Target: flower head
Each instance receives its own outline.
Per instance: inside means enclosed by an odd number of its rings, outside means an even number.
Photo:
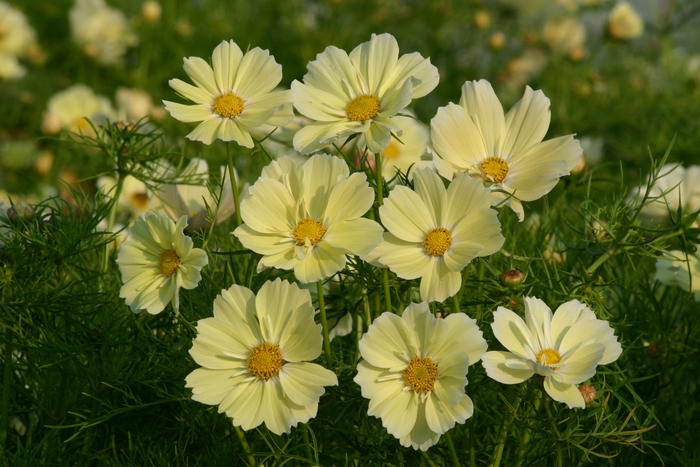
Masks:
[[[165,107],[175,119],[185,122],[202,122],[187,137],[192,140],[210,144],[217,138],[225,141],[234,141],[245,147],[251,148],[255,145],[249,131],[266,123],[275,126],[281,126],[291,121],[293,117],[289,91],[272,91],[282,79],[282,68],[268,52],[257,47],[244,54],[234,41],[224,41],[214,49],[212,56],[212,66],[199,57],[184,58],[184,69],[196,86],[192,86],[178,79],[169,80],[170,87],[184,97],[196,103],[195,105],[185,105],[164,100]]]
[[[370,152],[377,153],[389,146],[392,131],[401,136],[401,130],[391,119],[410,104],[413,99],[423,97],[435,88],[439,79],[437,68],[416,52],[399,57],[398,43],[391,34],[372,35],[370,40],[356,47],[349,55],[344,51],[331,46],[317,56],[315,61],[310,62],[303,82],[293,81],[294,107],[303,115],[315,121],[299,131],[294,138],[294,146],[296,150],[306,154],[314,152],[332,144],[336,139],[354,134],[363,134]]]
[[[27,72],[19,63],[18,58],[28,54],[33,44],[35,44],[36,34],[33,28],[29,25],[25,16],[21,11],[13,7],[4,1],[0,1],[0,78],[7,79],[20,78]]]
[[[364,255],[370,252],[381,240],[382,227],[374,221],[362,217],[373,204],[374,192],[368,183],[364,173],[355,173],[350,176],[347,164],[337,157],[322,154],[311,157],[301,168],[287,157],[271,163],[264,169],[261,176],[250,189],[250,197],[241,202],[241,215],[244,223],[233,232],[245,247],[263,255],[257,268],[276,267],[282,269],[293,269],[298,280],[305,283],[314,282],[333,275],[345,266],[347,254]]]
[[[695,301],[700,302],[700,260],[697,253],[693,254],[686,254],[679,250],[673,250],[666,253],[656,261],[656,279],[663,284],[670,286],[679,286],[683,291],[694,293]]]
[[[276,279],[263,285],[256,296],[247,288],[235,284],[214,299],[214,317],[198,321],[197,334],[190,352],[196,363],[202,366],[186,376],[186,387],[192,388],[194,400],[210,405],[219,405],[219,413],[225,412],[232,420],[234,425],[249,431],[263,423],[275,434],[289,433],[292,426],[306,422],[317,414],[319,397],[325,392],[324,386],[337,385],[337,378],[334,373],[316,364],[308,362],[317,358],[321,353],[322,340],[321,325],[314,323],[314,311],[308,291],[299,289],[297,285]]]
[[[508,351],[488,351],[482,358],[482,363],[489,377],[504,384],[518,384],[537,374],[544,376],[544,389],[554,400],[565,403],[571,408],[585,408],[585,401],[577,386],[592,377],[596,371],[596,367],[614,362],[621,354],[622,348],[607,321],[597,319],[593,311],[578,300],[572,300],[561,305],[554,314],[541,299],[525,297],[525,321],[513,312],[500,306],[495,313],[492,328],[496,337]]]
[[[395,186],[379,211],[382,222],[388,230],[384,235],[384,241],[371,253],[380,263],[386,265],[402,279],[421,278],[420,289],[421,299],[427,302],[444,300],[458,292],[461,282],[461,271],[473,258],[491,255],[499,250],[504,242],[496,212],[492,208],[490,191],[482,186],[480,182],[462,174],[452,181],[447,189],[438,175],[429,169],[422,169],[414,172],[415,192],[404,186]]]
[[[462,88],[462,95],[459,105],[451,103],[441,108],[431,122],[432,136],[436,155],[433,161],[439,173],[449,180],[459,173],[466,173],[491,186],[494,205],[504,201],[515,211],[521,221],[525,218],[521,201],[533,201],[542,197],[554,188],[560,177],[568,175],[583,154],[579,142],[570,135],[542,141],[550,123],[550,102],[541,91],[534,91],[527,86],[523,97],[505,116],[503,109],[490,84],[485,80],[466,82]]]
[[[627,40],[636,38],[642,35],[644,30],[644,24],[643,20],[638,13],[630,3],[626,1],[621,1],[610,11],[608,19],[608,31],[613,38],[621,40]]]
[[[182,216],[176,223],[164,215],[150,211],[141,215],[136,221],[130,231],[133,238],[121,244],[117,260],[124,284],[120,290],[120,297],[125,299],[133,312],[145,309],[152,314],[158,314],[172,301],[175,312],[179,311],[179,288],[194,289],[201,279],[201,269],[209,263],[205,250],[193,247],[193,241],[182,232],[187,222],[187,216]]]
[[[102,123],[107,119],[113,117],[115,113],[110,102],[106,97],[95,94],[92,89],[85,85],[76,84],[52,96],[47,103],[47,109],[43,117],[42,130],[47,133],[56,133],[62,129],[81,134],[92,134],[93,130],[88,120],[96,124]]]
[[[69,16],[73,41],[82,48],[86,55],[105,65],[113,65],[121,63],[123,57],[126,53],[127,48],[136,45],[139,38],[134,34],[124,13],[117,9],[108,6],[104,0],[76,0],[75,5],[70,11]]]
[[[468,366],[477,362],[486,351],[487,345],[475,321],[464,314],[458,313],[449,315],[444,319],[437,319],[431,314],[427,303],[409,305],[400,317],[387,311],[374,321],[358,344],[363,359],[358,365],[358,373],[353,380],[361,386],[362,397],[370,399],[368,414],[381,418],[383,425],[389,433],[398,438],[403,446],[426,450],[437,442],[441,435],[453,427],[455,423],[462,423],[473,414],[473,403],[465,393]]]

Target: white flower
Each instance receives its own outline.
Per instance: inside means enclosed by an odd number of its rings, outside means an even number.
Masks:
[[[612,37],[622,40],[627,40],[636,38],[642,35],[644,31],[644,22],[632,5],[625,1],[621,1],[610,11],[608,19],[608,31]]]
[[[476,257],[487,256],[499,251],[504,242],[496,212],[491,207],[491,194],[480,182],[466,175],[457,176],[446,190],[440,176],[428,169],[421,169],[414,172],[415,192],[404,186],[395,186],[379,210],[382,223],[389,230],[384,235],[384,241],[371,254],[403,279],[421,278],[420,289],[421,299],[427,302],[442,301],[458,292],[461,285],[461,270]]]
[[[697,254],[686,254],[678,250],[665,252],[663,256],[658,258],[656,262],[656,279],[663,284],[670,286],[677,286],[687,292],[694,293],[695,301],[700,302],[700,259]]]
[[[193,241],[182,232],[187,222],[187,217],[183,216],[175,223],[165,215],[149,211],[139,217],[130,231],[133,238],[121,244],[117,260],[124,284],[120,290],[120,295],[135,313],[145,308],[151,314],[159,314],[171,301],[177,314],[179,310],[179,288],[194,289],[201,279],[201,269],[209,263],[205,250],[193,247]]]
[[[257,47],[244,54],[234,41],[224,41],[214,49],[212,56],[212,66],[199,57],[185,58],[183,68],[195,85],[195,87],[178,79],[169,80],[169,86],[184,97],[196,103],[195,105],[185,105],[163,100],[165,107],[175,119],[185,122],[202,122],[187,137],[192,140],[210,144],[217,138],[225,141],[234,141],[245,147],[252,148],[254,143],[249,131],[266,123],[275,126],[282,126],[293,119],[290,91],[272,91],[282,79],[282,68],[268,52]]]
[[[119,87],[116,92],[115,99],[117,110],[117,119],[121,121],[134,123],[139,121],[145,117],[151,116],[154,106],[150,95],[145,91],[138,89]]]
[[[29,25],[25,16],[21,11],[13,7],[4,1],[0,1],[0,56],[12,56],[17,57],[25,55],[32,44],[34,44],[36,39],[36,34],[33,28]]]
[[[236,211],[232,195],[232,188],[227,168],[223,166],[220,169],[220,178],[223,182],[223,189],[213,188],[216,194],[220,196],[218,204],[207,185],[209,181],[209,170],[207,162],[203,159],[193,158],[178,177],[186,179],[188,183],[172,184],[160,186],[155,198],[155,210],[164,212],[173,219],[183,215],[189,215],[187,229],[194,231],[211,226],[208,216],[207,207],[214,216],[217,224],[226,220]],[[238,179],[234,168],[234,176]]]
[[[91,88],[80,84],[76,84],[56,94],[49,99],[43,119],[42,126],[43,131],[47,133],[55,133],[63,129],[80,134],[92,134],[93,130],[89,123],[88,119],[97,125],[114,116],[114,111],[109,100],[103,96],[95,95]]]
[[[441,435],[458,423],[462,423],[473,414],[473,402],[465,393],[468,367],[478,361],[487,349],[487,345],[475,321],[462,313],[451,314],[444,319],[437,319],[431,314],[427,303],[409,305],[400,317],[387,311],[374,321],[358,344],[363,360],[357,365],[358,373],[353,380],[361,386],[362,397],[370,399],[368,414],[380,418],[387,431],[400,440],[401,445],[425,451],[431,446],[437,443]]]
[[[504,200],[516,213],[521,221],[525,218],[521,201],[533,201],[542,197],[554,188],[560,177],[567,175],[580,159],[582,152],[579,142],[571,134],[542,142],[550,123],[550,102],[541,91],[534,91],[528,86],[522,99],[504,116],[503,109],[490,84],[485,80],[466,82],[462,88],[462,96],[458,105],[452,103],[440,108],[431,122],[432,137],[436,155],[434,162],[439,174],[450,180],[457,174],[465,172],[489,185],[493,193],[493,204],[499,204]]]
[[[252,291],[242,286],[234,285],[217,296],[214,302],[214,317],[198,321],[196,337],[190,352],[196,363],[203,367],[195,370],[186,377],[186,387],[192,388],[193,399],[204,404],[219,406],[218,411],[232,418],[233,424],[248,431],[264,423],[269,430],[278,435],[291,432],[291,426],[306,422],[316,415],[320,396],[325,392],[324,386],[338,385],[336,374],[310,361],[320,356],[322,344],[321,325],[314,323],[314,311],[308,291],[299,289],[297,285],[278,279],[273,282],[266,282],[255,297]]]
[[[607,321],[597,319],[595,313],[578,300],[572,300],[561,305],[554,314],[542,300],[532,297],[525,297],[525,321],[513,312],[500,306],[495,313],[492,328],[496,337],[508,351],[489,351],[482,356],[482,363],[489,377],[503,384],[518,384],[537,374],[544,376],[544,389],[554,400],[565,403],[571,408],[585,408],[585,402],[578,388],[579,384],[593,377],[597,366],[612,363],[621,355],[622,348]]]
[[[373,35],[370,41],[361,44],[349,54],[330,45],[308,65],[308,72],[304,77],[304,83],[295,80],[292,84],[295,109],[315,122],[300,130],[294,137],[294,146],[297,151],[307,154],[317,151],[332,144],[336,139],[354,134],[363,134],[369,151],[377,154],[389,145],[392,131],[401,136],[401,130],[391,119],[410,104],[413,99],[423,97],[435,88],[439,80],[438,70],[418,53],[407,54],[399,57],[399,49],[395,38],[389,34]]]
[[[423,124],[416,120],[412,112],[406,111],[407,116],[401,115],[395,116],[391,120],[399,129],[402,134],[399,140],[393,137],[388,146],[381,151],[382,175],[385,180],[390,180],[395,177],[398,171],[406,174],[410,167],[409,179],[413,178],[413,171],[420,168],[432,167],[432,162],[428,160],[423,160],[421,156],[427,156],[430,142],[430,136],[428,128]],[[355,156],[358,161],[363,157],[364,137],[359,137],[358,142],[358,149]],[[375,157],[373,153],[366,153],[367,161],[370,167],[375,168]]]
[[[250,196],[241,202],[241,215],[244,223],[233,232],[245,247],[263,255],[258,265],[259,270],[269,267],[284,269],[293,269],[298,280],[303,283],[314,282],[333,275],[345,266],[348,254],[364,256],[380,243],[382,228],[377,222],[362,217],[373,204],[374,192],[368,184],[364,173],[349,174],[348,166],[342,159],[322,154],[313,156],[301,168],[287,157],[271,163],[263,171],[261,176],[250,189]]]
[[[70,24],[73,41],[90,57],[105,65],[113,65],[121,63],[123,57],[126,53],[127,48],[136,45],[139,38],[134,34],[124,13],[117,9],[109,7],[104,0],[76,0],[74,6],[69,13]]]
[[[122,189],[119,196],[118,203],[120,208],[128,211],[132,214],[136,216],[151,209],[151,201],[149,192],[145,183],[128,174],[123,180]],[[108,195],[113,197],[116,192],[117,185],[115,179],[110,176],[104,176],[97,179],[96,185],[99,190]]]
[[[542,35],[543,41],[548,45],[550,49],[556,53],[568,54],[584,47],[586,39],[586,30],[583,24],[575,16],[565,16],[563,17],[555,17],[548,19],[543,28]]]
[[[671,163],[663,166],[659,169],[659,176],[648,194],[648,201],[641,211],[644,215],[657,221],[668,220],[670,213],[674,213],[681,207],[686,215],[700,210],[700,166],[691,166],[686,169],[680,165]],[[629,200],[639,202],[647,191],[645,185],[634,189]],[[700,220],[696,220],[695,226],[700,226]]]
[[[20,63],[18,59],[14,56],[10,55],[6,55],[0,54],[0,78],[5,79],[17,79],[22,77],[26,74],[26,70]]]

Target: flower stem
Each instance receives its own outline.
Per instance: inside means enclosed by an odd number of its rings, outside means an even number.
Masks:
[[[550,422],[551,430],[553,436],[554,436],[557,446],[557,466],[562,467],[563,463],[563,458],[562,443],[561,436],[556,426],[556,422],[551,412],[550,405],[551,404],[550,399],[547,395],[544,395],[544,403],[545,411]]]
[[[321,279],[317,283],[317,287],[321,322],[323,331],[324,345],[325,354],[326,354],[327,365],[330,369],[333,366],[330,345],[329,333],[326,314],[324,297],[323,292],[323,284]]]
[[[510,424],[514,417],[510,416],[506,416],[501,427],[498,443],[494,452],[491,463],[490,462],[490,467],[498,467],[500,464]],[[516,414],[522,399],[518,396],[515,400],[513,404],[513,415]]]
[[[375,156],[375,173],[377,189],[377,205],[382,207],[383,203],[383,187],[382,166],[382,162],[381,153],[377,153]]]
[[[475,456],[475,425],[474,416],[470,417],[468,428],[469,444],[470,463],[470,467],[476,467]]]
[[[382,272],[382,276],[384,292],[385,305],[386,311],[392,312],[391,294],[390,285],[389,287],[388,269],[383,267]]]
[[[301,431],[302,431],[303,440],[305,448],[305,452],[306,456],[310,462],[314,463],[314,459],[312,454],[310,442],[308,434],[308,427],[305,425]]]
[[[123,178],[117,170],[116,174],[117,180],[115,194],[111,201],[112,205],[108,215],[107,233],[112,233],[115,221],[117,208],[119,203],[119,199],[123,186]],[[108,271],[111,243],[111,242],[105,245],[102,271],[105,276]],[[110,280],[106,278],[105,280]]]
[[[455,467],[459,467],[462,465],[461,464],[455,450],[453,442],[450,435],[449,431],[447,431],[446,433],[445,431],[445,436],[447,443],[451,459],[454,466]]]
[[[233,199],[234,202],[237,225],[243,224],[240,212],[240,206],[238,189],[235,174],[233,162],[233,157],[231,149],[231,144],[229,141],[226,145],[228,164],[228,170],[231,183]]]
[[[459,293],[458,293],[453,296],[453,313],[459,313],[461,312],[460,305],[460,298]]]
[[[254,467],[256,466],[256,461],[252,453],[250,446],[247,441],[244,433],[242,429],[238,426],[234,426],[234,430],[240,442],[247,457],[249,466]]]

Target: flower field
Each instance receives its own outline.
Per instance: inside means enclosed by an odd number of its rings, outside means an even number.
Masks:
[[[700,10],[694,1],[516,0],[293,0],[287,1],[163,0],[0,0],[0,466],[582,466],[587,465],[692,466],[700,463],[700,104]]]

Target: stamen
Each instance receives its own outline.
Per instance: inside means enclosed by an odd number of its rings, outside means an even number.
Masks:
[[[214,113],[227,118],[234,118],[241,114],[244,110],[244,102],[242,98],[231,92],[217,96],[212,106]]]
[[[426,235],[422,243],[425,252],[433,256],[442,256],[450,247],[453,239],[449,230],[443,227],[439,227],[431,230]]]
[[[433,390],[437,378],[438,370],[438,366],[431,358],[414,356],[409,362],[408,366],[404,369],[403,374],[404,380],[408,388],[409,388],[420,394],[425,394]]]
[[[276,345],[268,342],[264,342],[252,349],[248,358],[248,369],[255,378],[267,380],[278,374],[285,362],[282,357],[281,349]]]
[[[292,231],[292,235],[297,245],[301,246],[305,245],[305,239],[308,238],[311,245],[316,245],[322,238],[326,231],[326,229],[322,221],[313,219],[309,217],[300,220]]]
[[[174,250],[165,250],[160,256],[159,269],[163,276],[168,278],[175,274],[179,267],[181,263],[180,258]]]
[[[482,161],[479,166],[486,179],[491,182],[501,183],[506,177],[509,171],[509,167],[507,162],[498,156],[490,156]]]
[[[355,97],[346,107],[346,114],[349,119],[353,121],[362,122],[375,118],[378,114],[381,107],[381,103],[377,96],[369,94],[366,94]]]

